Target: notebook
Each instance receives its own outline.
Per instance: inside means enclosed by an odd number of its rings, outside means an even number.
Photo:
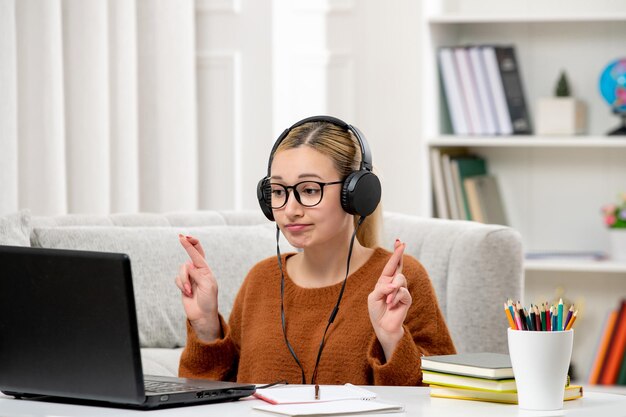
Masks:
[[[193,380],[168,377],[143,377],[130,260],[127,255],[121,254],[52,249],[0,246],[0,332],[2,339],[0,346],[0,390],[7,395],[75,402],[93,401],[128,408],[152,408],[234,400],[253,394],[255,385],[203,380]]]
[[[505,379],[514,377],[509,355],[503,354],[482,352],[484,353],[471,353],[447,355],[429,356],[425,356],[421,358],[421,365],[424,370],[476,377],[480,378]]]
[[[349,383],[344,385],[323,385],[319,386],[319,399],[315,400],[315,387],[312,385],[291,385],[261,389],[257,389],[254,396],[272,404],[320,403],[321,402],[349,400],[370,400],[376,398],[376,393]]]

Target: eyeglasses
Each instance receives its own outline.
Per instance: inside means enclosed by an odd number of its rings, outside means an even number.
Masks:
[[[318,205],[322,200],[324,187],[328,185],[340,184],[344,181],[326,182],[328,183],[313,181],[303,181],[291,186],[275,183],[270,183],[265,190],[265,199],[270,202],[271,209],[278,209],[285,206],[289,197],[289,190],[291,189],[298,203],[305,207],[312,207]]]

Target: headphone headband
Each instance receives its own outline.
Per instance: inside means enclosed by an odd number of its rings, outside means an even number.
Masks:
[[[294,128],[310,122],[326,122],[341,127],[354,135],[360,147],[361,153],[361,161],[359,170],[353,171],[343,180],[341,195],[341,206],[348,214],[359,215],[363,218],[371,214],[378,205],[381,197],[381,187],[379,179],[372,171],[372,161],[370,149],[362,133],[354,126],[350,125],[335,117],[322,115],[309,117],[299,121],[284,131],[276,141],[271,151],[268,163],[267,176],[261,179],[257,186],[257,197],[261,210],[269,220],[274,221],[273,213],[270,203],[271,198],[269,194],[271,171],[271,167],[275,153],[282,142]]]
[[[274,154],[282,142],[288,135],[290,131],[304,124],[312,122],[326,122],[341,127],[348,131],[353,133],[360,147],[361,153],[361,157],[360,170],[366,170],[371,172],[373,168],[370,148],[359,129],[354,126],[349,124],[338,118],[332,116],[322,115],[318,115],[305,118],[297,122],[288,128],[284,130],[275,143],[271,151],[268,162],[267,177],[270,177],[271,173],[271,165],[273,161]]]

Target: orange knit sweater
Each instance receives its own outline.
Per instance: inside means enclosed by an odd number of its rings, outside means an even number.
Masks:
[[[420,385],[422,380],[420,356],[425,355],[452,354],[455,349],[437,302],[434,291],[426,271],[416,259],[405,255],[403,269],[413,301],[404,323],[405,332],[390,360],[386,362],[383,350],[376,337],[369,318],[367,300],[391,253],[378,247],[368,261],[348,277],[345,292],[337,315],[326,336],[326,343],[318,368],[317,382],[321,384],[404,385]],[[197,338],[191,326],[187,323],[187,344],[181,358],[179,373],[181,377],[227,380],[252,383],[269,383],[285,379],[291,383],[301,383],[301,372],[287,348],[282,332],[280,309],[280,272],[277,259],[273,257],[260,262],[251,269],[236,298],[228,325],[220,315],[224,337],[212,343],[204,343]],[[294,284],[285,270],[285,313],[288,338],[303,366],[308,384],[311,378],[322,335],[341,288],[342,283],[320,288],[303,288]],[[283,266],[287,263],[288,254],[283,256]]]

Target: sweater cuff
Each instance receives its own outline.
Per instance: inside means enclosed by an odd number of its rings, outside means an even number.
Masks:
[[[383,349],[375,334],[368,350],[368,360],[373,371],[374,385],[422,385],[421,361],[419,349],[417,347],[408,328],[403,324],[404,331],[404,335],[399,341],[390,359],[385,362],[385,357]]]
[[[186,323],[187,331],[187,343],[182,355],[179,370],[180,377],[196,377],[221,380],[225,378],[229,372],[235,358],[235,349],[230,336],[230,328],[221,315],[219,315],[219,319],[222,330],[223,337],[212,342],[206,343],[199,339],[188,319]]]

